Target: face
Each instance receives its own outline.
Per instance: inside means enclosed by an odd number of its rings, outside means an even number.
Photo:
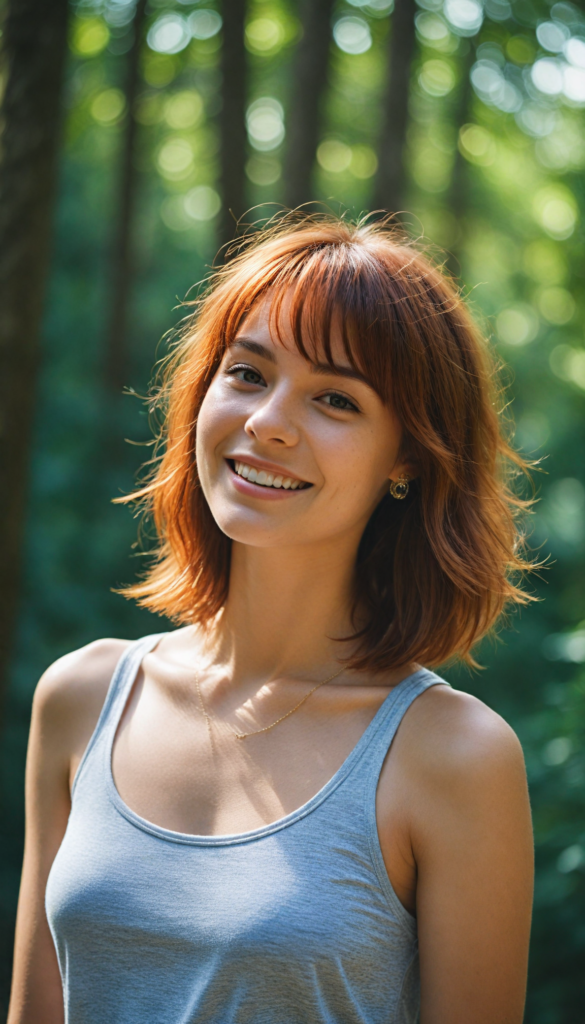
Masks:
[[[402,430],[396,417],[366,382],[358,377],[347,361],[339,338],[333,337],[332,352],[338,372],[325,365],[314,366],[298,352],[286,319],[286,303],[279,341],[269,323],[270,301],[268,297],[257,304],[241,326],[206,394],[199,414],[197,432],[197,465],[202,488],[214,517],[222,531],[234,541],[257,547],[312,545],[352,537],[357,545],[370,515],[388,489],[390,478],[396,479],[409,469],[398,460]]]

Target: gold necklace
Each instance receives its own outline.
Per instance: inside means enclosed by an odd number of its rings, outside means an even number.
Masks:
[[[243,740],[251,736],[266,732],[273,728],[297,711],[308,699],[316,690],[335,679],[343,672],[344,668],[342,667],[328,678],[320,682],[313,687],[294,707],[268,726],[252,731],[239,733],[229,727],[236,739]],[[208,731],[211,735],[212,716],[207,711],[204,704],[201,693],[198,674],[196,672],[195,681],[199,704],[202,713],[206,721]]]

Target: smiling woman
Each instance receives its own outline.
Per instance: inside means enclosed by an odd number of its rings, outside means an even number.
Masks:
[[[524,603],[527,599],[510,577],[525,566],[518,551],[514,512],[526,507],[508,488],[513,471],[525,465],[502,436],[497,409],[498,391],[487,347],[451,282],[414,249],[377,224],[359,227],[328,220],[266,232],[213,278],[167,367],[161,400],[167,404],[166,449],[151,481],[128,500],[143,500],[152,511],[162,542],[156,564],[145,580],[125,592],[151,608],[182,621],[208,622],[225,604],[230,570],[230,537],[216,517],[205,482],[200,479],[201,462],[191,457],[206,406],[220,393],[230,407],[276,408],[270,396],[292,391],[278,384],[280,363],[304,378],[294,393],[305,391],[304,415],[309,407],[319,425],[324,417],[345,467],[345,489],[348,495],[359,481],[362,500],[366,482],[363,461],[374,437],[384,452],[387,464],[365,506],[366,520],[378,509],[360,545],[356,578],[356,604],[370,615],[367,627],[362,622],[361,666],[396,666],[416,659],[438,665],[456,653],[468,659],[474,643],[491,627],[507,601]],[[383,495],[383,481],[404,473],[411,478],[408,499],[399,505]],[[347,472],[348,442],[360,454],[354,476]]]
[[[515,517],[526,505],[511,490],[512,474],[526,467],[501,435],[495,382],[486,346],[451,281],[385,225],[291,217],[247,242],[237,256],[213,275],[166,367],[160,398],[165,417],[162,451],[147,482],[131,497],[153,516],[160,542],[149,571],[124,594],[176,621],[180,628],[134,642],[102,639],[50,666],[35,694],[27,777],[27,835],[9,1024],[146,1024],[244,1024],[521,1024],[523,1011],[531,896],[531,830],[522,753],[509,726],[477,700],[454,690],[428,667],[455,656],[471,661],[473,645],[493,626],[505,605],[528,601],[517,582],[523,563]]]

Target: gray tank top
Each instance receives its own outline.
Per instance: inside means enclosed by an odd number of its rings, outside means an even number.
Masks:
[[[384,867],[376,826],[375,799],[380,769],[404,712],[421,692],[445,680],[423,668],[393,688],[349,756],[328,783],[303,806],[274,823],[240,834],[216,836],[185,835],[152,824],[129,809],[118,794],[110,765],[115,732],[143,656],[158,642],[158,634],[131,644],[116,667],[99,721],[75,777],[69,825],[47,881],[46,906],[63,979],[66,1024],[361,1024],[413,1024],[418,1018],[419,999],[416,921],[399,902]]]

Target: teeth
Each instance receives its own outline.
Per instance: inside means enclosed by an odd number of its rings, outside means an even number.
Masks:
[[[303,487],[302,481],[288,477],[284,477],[280,474],[276,475],[270,472],[262,470],[258,470],[242,462],[234,461],[234,467],[237,474],[253,483],[263,486],[295,490]]]

